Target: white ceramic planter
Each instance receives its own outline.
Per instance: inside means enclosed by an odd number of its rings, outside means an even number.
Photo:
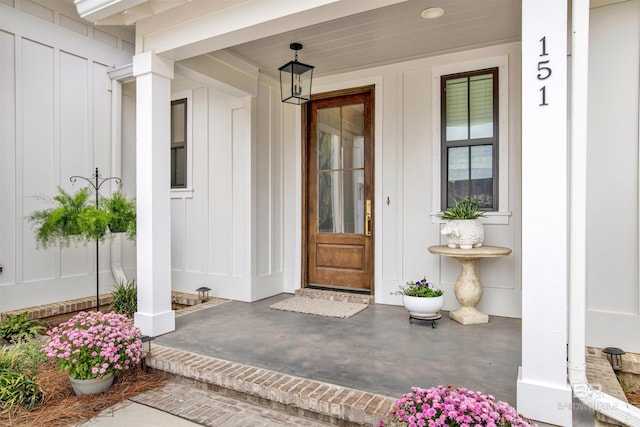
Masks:
[[[439,312],[442,308],[444,303],[444,296],[428,298],[424,297],[415,297],[403,295],[403,305],[408,310],[411,317],[419,319],[431,319],[439,317]]]
[[[451,248],[471,249],[475,247],[480,247],[483,245],[484,237],[484,231],[483,224],[477,219],[473,219],[471,220],[449,220],[441,230],[441,234],[447,237],[447,245]]]
[[[114,379],[113,373],[110,373],[99,379],[88,379],[84,380],[76,379],[69,377],[74,391],[76,395],[89,394],[93,394],[101,392],[106,390],[112,386]]]

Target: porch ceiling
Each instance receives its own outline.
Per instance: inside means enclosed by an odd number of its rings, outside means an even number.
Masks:
[[[265,73],[276,77],[280,66],[293,59],[293,53],[289,48],[290,42],[301,42],[304,47],[299,53],[299,61],[316,66],[314,76],[328,75],[432,56],[444,53],[521,40],[521,0],[409,0],[403,2],[284,33],[233,46],[227,50],[253,63]],[[428,7],[442,7],[446,13],[441,18],[428,20],[421,17],[421,12]]]
[[[293,53],[289,48],[290,42],[301,42],[304,46],[299,55],[300,62],[315,65],[314,76],[323,76],[479,47],[520,40],[521,0],[407,0],[377,1],[378,5],[386,3],[383,7],[375,6],[375,2],[353,14],[358,8],[352,0],[346,0],[343,6],[338,6],[345,16],[335,13],[324,21],[319,8],[314,19],[308,19],[299,28],[295,27],[296,18],[290,18],[285,25],[275,24],[275,30],[261,31],[253,27],[249,13],[261,13],[250,7],[251,2],[244,0],[224,0],[214,3],[198,0],[75,0],[78,8],[91,6],[96,10],[84,17],[100,24],[137,25],[137,43],[143,40],[147,50],[148,36],[158,37],[156,33],[172,26],[170,22],[198,32],[194,24],[199,17],[223,10],[242,13],[236,18],[247,26],[242,36],[237,36],[238,30],[222,32],[206,42],[210,48],[223,49],[255,65],[266,74],[277,78],[279,66],[293,59]],[[179,60],[206,52],[206,49],[194,49],[189,44],[157,47],[152,41],[151,49]],[[445,13],[441,18],[429,20],[422,18],[420,12],[429,7],[442,7]],[[207,22],[209,28],[223,28],[229,21],[228,17],[217,25],[215,19]],[[330,7],[342,3],[331,0],[316,0],[314,4],[334,3]],[[96,3],[117,4],[112,9],[98,7]],[[167,40],[176,40],[172,34],[166,34]]]

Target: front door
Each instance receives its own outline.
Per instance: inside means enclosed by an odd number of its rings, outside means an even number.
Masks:
[[[306,187],[306,262],[307,284],[328,287],[369,291],[373,289],[374,224],[373,151],[373,88],[365,88],[355,93],[327,96],[310,101],[306,106],[306,136],[307,142]]]

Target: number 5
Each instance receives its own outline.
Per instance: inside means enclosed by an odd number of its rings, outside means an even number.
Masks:
[[[546,61],[542,61],[538,62],[538,69],[539,73],[537,74],[537,78],[540,80],[544,80],[550,77],[552,73],[552,72],[551,68],[542,65],[547,64],[551,61],[548,60]]]

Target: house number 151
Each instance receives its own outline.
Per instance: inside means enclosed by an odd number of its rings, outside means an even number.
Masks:
[[[552,69],[548,66],[551,60],[543,58],[549,57],[546,48],[546,36],[540,39],[541,47],[541,54],[538,56],[541,58],[538,63],[537,72],[537,80],[543,81],[549,78],[552,73]],[[543,85],[539,90],[541,95],[541,101],[539,106],[545,106],[549,105],[546,99],[546,86]]]

